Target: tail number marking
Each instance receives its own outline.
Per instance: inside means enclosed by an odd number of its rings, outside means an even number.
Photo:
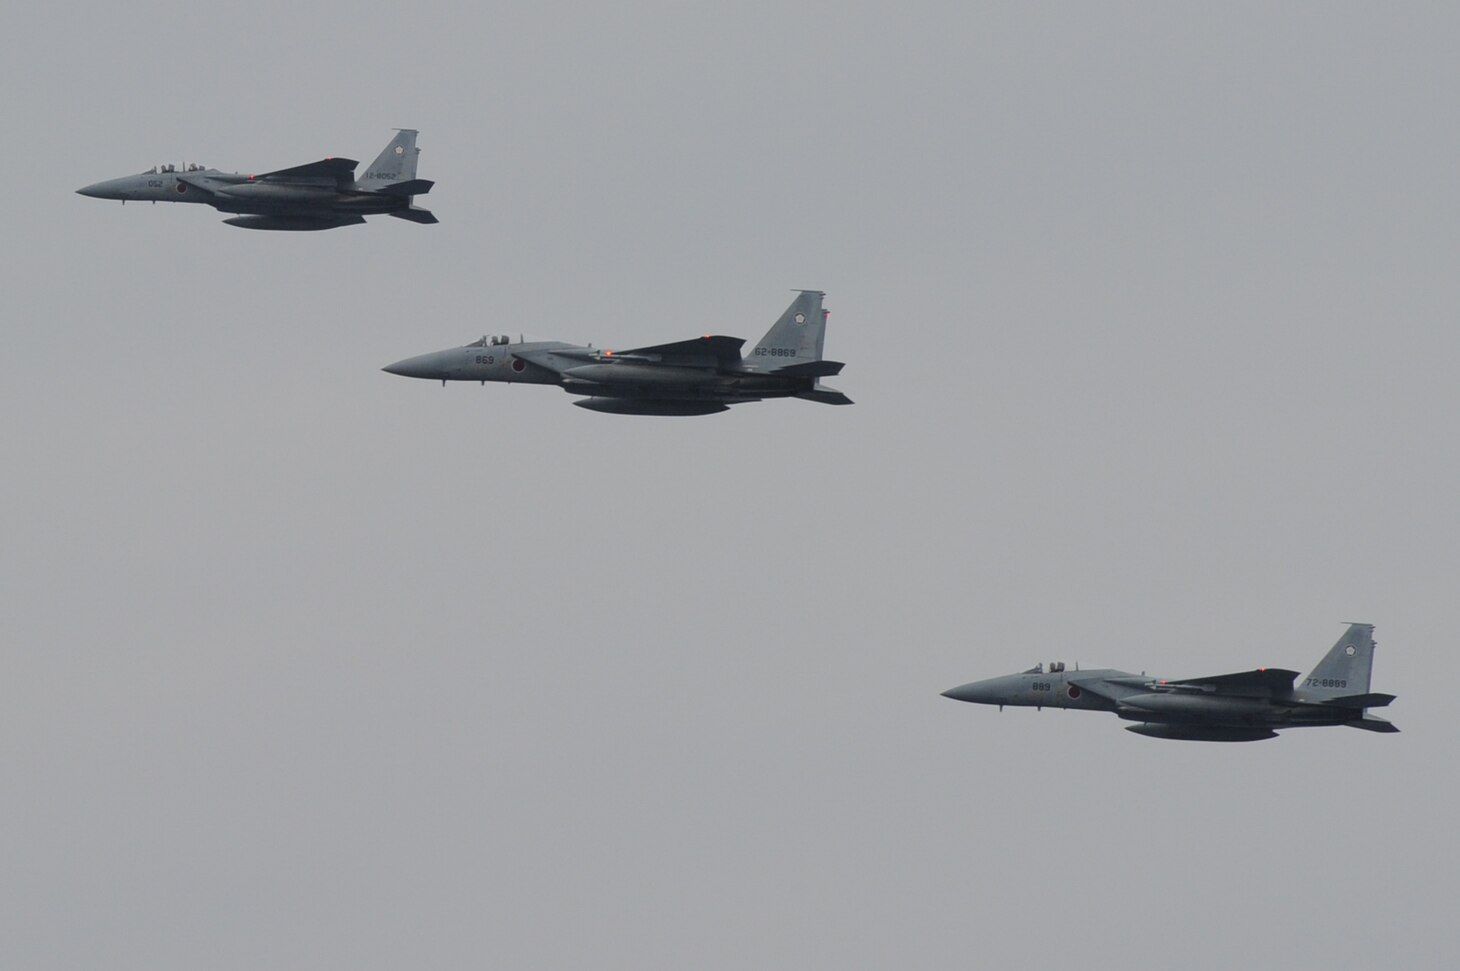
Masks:
[[[761,347],[757,347],[754,352],[755,356],[793,357],[797,356],[797,348],[785,348],[775,347],[769,348]]]
[[[1346,679],[1320,679],[1306,678],[1304,683],[1304,687],[1338,688],[1347,688],[1347,683]]]

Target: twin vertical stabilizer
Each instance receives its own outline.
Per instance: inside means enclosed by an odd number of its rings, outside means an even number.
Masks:
[[[746,363],[767,370],[821,360],[825,334],[827,312],[822,309],[823,291],[800,291],[798,296],[766,334],[745,357]]]
[[[1309,675],[1297,686],[1299,694],[1308,700],[1320,701],[1324,699],[1366,694],[1369,690],[1375,643],[1373,637],[1373,625],[1356,623],[1351,625]]]
[[[822,306],[824,291],[801,290],[788,308],[764,336],[744,357],[744,367],[787,377],[798,377],[810,380],[812,385],[794,396],[826,404],[842,405],[853,403],[843,393],[819,384],[819,377],[838,374],[843,364],[822,359],[828,313]]]
[[[416,146],[417,130],[399,129],[396,135],[358,179],[356,184],[363,189],[378,191],[391,183],[411,181],[416,178],[418,156],[420,151]]]
[[[402,128],[357,181],[356,186],[359,190],[410,197],[429,192],[433,182],[416,178],[418,156],[421,150],[416,146],[417,130]],[[435,224],[438,220],[430,211],[410,204],[403,208],[386,213],[394,217],[422,224]]]

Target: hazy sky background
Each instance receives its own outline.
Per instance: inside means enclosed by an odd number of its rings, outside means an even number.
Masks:
[[[1458,10],[1451,4],[830,4],[140,4],[14,7],[0,36],[0,92],[10,130],[0,397],[5,473],[0,479],[0,967],[21,969],[790,968],[1098,967],[1450,967],[1460,862],[1455,809],[1460,460]],[[692,420],[585,413],[554,388],[430,384],[381,373],[391,361],[500,332],[628,347],[716,332],[757,339],[799,286],[828,291],[828,347],[855,408],[772,401]],[[1396,693],[1394,737],[1328,728],[1245,746],[1166,742],[1132,736],[1110,715],[977,708],[938,697],[946,687],[1055,659],[1176,676],[1315,664],[1348,620],[1378,624],[1374,690]],[[397,126],[418,127],[435,228],[389,219],[314,235],[240,232],[207,206],[120,205],[74,196],[76,187],[171,161],[258,172],[339,154],[369,162]]]

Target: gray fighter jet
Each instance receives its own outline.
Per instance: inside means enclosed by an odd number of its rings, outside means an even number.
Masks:
[[[822,309],[822,291],[803,291],[748,355],[742,356],[743,339],[713,335],[675,343],[615,351],[551,341],[512,343],[508,336],[484,337],[468,345],[405,359],[383,368],[391,374],[442,381],[513,382],[556,385],[584,399],[572,403],[588,410],[618,414],[684,416],[722,412],[732,404],[782,397],[795,397],[832,405],[852,403],[843,393],[820,385],[819,378],[839,373],[844,364],[822,359],[827,312]]]
[[[413,206],[414,196],[429,192],[434,182],[416,178],[418,149],[415,145],[417,130],[401,129],[358,181],[354,176],[357,161],[338,157],[257,175],[226,173],[199,165],[162,165],[143,173],[92,184],[76,191],[85,196],[110,200],[206,203],[225,213],[240,214],[224,220],[225,224],[250,229],[294,231],[314,231],[364,223],[366,215],[386,214],[417,223],[432,224],[438,221],[430,211]]]
[[[1022,673],[966,684],[943,692],[944,697],[981,704],[1047,707],[1114,712],[1120,718],[1138,722],[1126,730],[1155,738],[1213,741],[1250,741],[1275,737],[1278,729],[1312,726],[1344,725],[1376,732],[1398,732],[1392,723],[1368,714],[1367,708],[1387,706],[1396,696],[1369,692],[1374,646],[1372,624],[1352,624],[1312,672],[1295,686],[1297,671],[1269,668],[1211,677],[1168,681],[1116,670],[1067,670],[1063,662],[1040,665]]]

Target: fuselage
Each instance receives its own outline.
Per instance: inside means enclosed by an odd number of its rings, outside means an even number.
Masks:
[[[388,213],[409,207],[409,197],[367,190],[352,186],[343,190],[329,185],[256,180],[252,175],[225,172],[199,166],[188,166],[179,171],[172,166],[163,166],[147,172],[99,182],[76,191],[89,197],[123,201],[202,203],[224,212],[250,215],[295,216],[312,213],[336,217],[346,217]]]
[[[466,346],[437,351],[399,361],[384,368],[388,373],[431,380],[555,384],[570,393],[597,399],[628,399],[661,402],[643,411],[631,410],[622,404],[577,402],[595,410],[623,413],[670,414],[704,414],[723,409],[719,405],[796,395],[812,388],[815,379],[778,377],[744,365],[730,370],[672,365],[616,356],[610,351],[556,341],[510,342],[507,337],[485,337]],[[671,409],[666,402],[678,403]]]
[[[1370,708],[1388,706],[1395,696],[1370,691],[1374,643],[1372,623],[1348,623],[1345,631],[1306,678],[1287,668],[1265,667],[1207,677],[1171,680],[1109,669],[1069,671],[1062,662],[1040,665],[1021,673],[969,683],[942,692],[947,698],[981,704],[1106,710],[1135,723],[1127,730],[1155,738],[1213,741],[1250,741],[1274,737],[1278,729],[1310,726],[1347,725],[1371,732],[1392,733],[1400,731],[1390,721],[1368,714]]]
[[[1051,665],[1047,672],[1042,666],[1020,673],[970,683],[942,692],[951,699],[986,705],[1108,711],[1128,721],[1175,727],[1138,732],[1158,737],[1240,741],[1270,737],[1271,729],[1344,724],[1363,720],[1363,708],[1325,704],[1323,698],[1306,696],[1302,690],[1266,693],[1253,688],[1249,694],[1220,693],[1205,688],[1112,669],[1065,670],[1063,665]]]

